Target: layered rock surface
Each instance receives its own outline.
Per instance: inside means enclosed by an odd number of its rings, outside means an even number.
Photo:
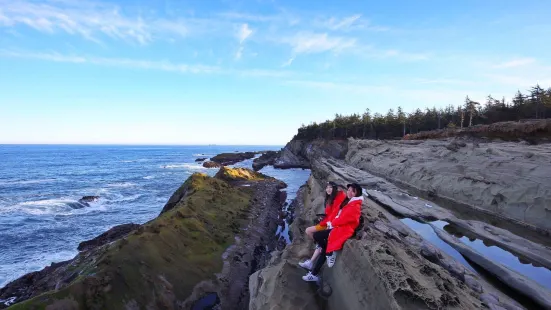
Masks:
[[[434,248],[406,226],[402,224],[383,208],[369,199],[363,206],[363,213],[367,221],[358,238],[347,241],[333,268],[324,267],[322,286],[305,282],[300,277],[307,272],[298,267],[299,261],[310,256],[313,250],[312,243],[304,238],[304,229],[313,224],[312,220],[322,207],[325,180],[344,182],[348,181],[326,169],[316,169],[319,175],[325,175],[324,179],[311,177],[307,186],[302,188],[298,196],[297,217],[292,226],[293,243],[273,258],[268,267],[257,272],[251,276],[249,285],[251,293],[250,309],[484,309],[482,295],[486,293],[496,297],[491,306],[509,307],[509,309],[521,309],[519,305],[487,284],[475,274],[463,267],[448,256]]]
[[[531,145],[509,142],[485,142],[453,140],[397,141],[350,140],[346,162],[355,167],[426,193],[430,196],[440,197],[467,207],[542,230],[551,232],[551,144]]]
[[[398,218],[409,217],[422,223],[440,220],[469,236],[497,245],[525,261],[551,268],[551,248],[540,243],[544,237],[535,237],[524,228],[527,224],[541,232],[547,230],[544,221],[536,218],[550,204],[545,173],[536,171],[538,165],[544,171],[550,168],[549,145],[530,146],[526,143],[495,142],[450,140],[446,141],[372,141],[350,140],[341,150],[345,150],[341,156],[329,156],[342,141],[291,141],[282,152],[275,166],[286,167],[300,165],[313,169],[311,179],[297,198],[299,207],[297,217],[290,229],[294,239],[291,245],[274,257],[268,267],[254,274],[250,278],[251,309],[269,309],[273,303],[283,303],[278,309],[293,309],[299,306],[311,309],[473,309],[481,308],[500,309],[523,309],[520,304],[508,296],[513,296],[529,308],[551,309],[551,292],[526,276],[488,258],[463,243],[449,232],[427,225],[443,241],[486,271],[483,277],[425,240]],[[300,277],[306,273],[297,266],[298,261],[309,257],[313,250],[312,243],[304,238],[304,229],[313,224],[314,215],[323,211],[323,188],[326,180],[359,183],[368,190],[369,198],[363,209],[367,221],[359,240],[348,240],[333,269],[324,268],[322,286],[303,283]],[[483,216],[464,217],[463,208],[503,218],[513,224],[504,226],[501,222],[482,222]],[[395,185],[422,193],[429,199],[447,202],[457,202],[457,209],[440,207],[436,202],[412,196]],[[504,293],[493,284],[496,278],[511,289]],[[482,208],[475,202],[489,200],[489,206],[497,204],[500,208]],[[453,189],[454,185],[460,187],[455,196],[447,197],[445,189]],[[492,201],[498,193],[509,198]],[[492,285],[486,279],[486,273],[491,274]],[[506,228],[520,228],[510,230],[496,227],[495,223]],[[419,184],[431,184],[427,187],[415,186]],[[332,293],[327,300],[320,297]],[[532,215],[519,217],[519,213]]]

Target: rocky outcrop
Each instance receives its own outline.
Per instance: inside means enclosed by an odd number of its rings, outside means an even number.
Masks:
[[[407,135],[404,140],[415,140],[438,139],[454,137],[471,137],[495,139],[499,139],[509,141],[527,141],[532,144],[550,142],[551,134],[551,119],[536,119],[534,120],[528,120],[520,122],[500,122],[487,125],[478,125],[470,127],[466,127],[461,129],[450,128],[446,129],[422,132],[415,134]]]
[[[248,169],[244,168],[235,168],[221,167],[215,176],[216,178],[227,181],[252,181],[265,180],[269,179],[277,181],[273,178],[258,172],[252,171]],[[284,182],[281,182],[283,187]]]
[[[310,168],[310,161],[314,158],[320,157],[337,158],[341,159],[346,155],[348,144],[346,140],[315,140],[313,141],[291,140],[284,148],[281,152],[280,156],[275,160],[274,167],[282,169],[295,168]]]
[[[350,140],[346,162],[353,166],[401,185],[424,192],[428,196],[436,197],[455,203],[463,208],[469,208],[511,221],[546,231],[551,232],[551,183],[548,178],[551,173],[551,144],[531,145],[509,142],[494,143],[474,141],[440,140],[416,141],[384,141]]]
[[[297,198],[298,214],[291,228],[294,241],[264,269],[250,277],[251,309],[261,309],[272,303],[283,303],[282,309],[291,309],[296,306],[315,309],[430,309],[435,308],[458,309],[523,309],[511,296],[521,301],[526,307],[548,309],[551,292],[524,274],[518,273],[457,240],[454,234],[482,240],[485,245],[495,245],[517,256],[521,261],[551,268],[551,248],[523,225],[505,224],[501,221],[481,222],[482,214],[464,216],[460,208],[482,210],[499,218],[504,216],[513,223],[519,223],[511,215],[516,213],[503,208],[504,199],[494,202],[503,207],[489,211],[466,204],[495,191],[512,198],[506,201],[510,207],[546,205],[548,197],[544,175],[549,167],[551,150],[548,145],[529,146],[524,143],[489,143],[481,141],[450,140],[446,141],[369,141],[351,139],[348,144],[346,155],[341,157],[329,156],[321,142],[291,141],[284,150],[307,162],[312,172],[308,185]],[[367,221],[359,240],[348,240],[333,269],[324,269],[322,281],[318,286],[301,283],[298,261],[311,255],[312,244],[304,238],[304,230],[322,209],[323,185],[327,179],[341,183],[356,182],[365,187],[368,199],[363,211]],[[435,238],[439,239],[438,248],[423,238],[398,218],[410,217],[420,222],[432,222],[446,225],[443,230],[435,225],[419,224],[432,231]],[[458,187],[457,194],[461,193],[465,200],[453,205],[458,207],[445,209],[433,201],[413,196],[396,185],[422,193],[429,199],[445,202],[453,202],[441,189]],[[459,262],[448,255],[460,256],[459,252],[485,271],[476,274],[466,262]],[[431,184],[424,189],[410,184]],[[510,290],[503,291],[503,286],[508,286]],[[531,213],[527,208],[522,213]],[[284,302],[285,297],[293,302]],[[498,289],[493,285],[500,282]]]
[[[86,251],[91,250],[109,243],[117,240],[125,236],[136,229],[140,227],[140,225],[131,223],[129,224],[124,224],[115,226],[106,232],[91,240],[81,242],[78,246],[78,251]]]
[[[315,160],[312,164],[312,175],[306,187],[302,188],[296,200],[297,217],[291,228],[293,242],[282,252],[274,256],[268,267],[251,275],[250,282],[251,300],[249,309],[264,309],[270,305],[277,304],[280,309],[483,309],[487,306],[494,309],[523,309],[518,304],[495,289],[476,274],[465,268],[449,256],[433,247],[382,207],[373,201],[367,199],[362,209],[366,222],[357,239],[349,239],[337,257],[337,262],[333,268],[324,267],[322,274],[322,282],[318,285],[305,282],[299,277],[307,272],[297,266],[299,261],[308,257],[313,250],[311,242],[304,237],[304,229],[313,224],[314,215],[323,209],[323,192],[325,181],[330,180],[342,183],[352,181],[332,171],[332,166]],[[488,300],[487,296],[496,296]]]
[[[245,160],[254,158],[259,152],[238,152],[236,153],[222,153],[215,156],[211,158],[211,161],[218,163],[224,166],[228,165],[232,165],[242,161]]]
[[[271,178],[263,178],[250,170],[255,179],[231,178],[232,172],[224,180],[197,173],[192,175],[174,195],[157,218],[136,228],[130,225],[116,228],[88,242],[81,244],[82,251],[72,260],[56,264],[13,281],[0,290],[0,300],[15,300],[14,309],[189,309],[208,300],[218,304],[224,309],[242,309],[242,304],[248,304],[247,280],[249,274],[264,266],[269,257],[269,251],[275,248],[274,238],[265,238],[275,231],[278,213],[281,207],[279,190],[281,182]],[[243,175],[242,171],[234,175]]]
[[[202,162],[208,159],[209,158],[203,157],[205,158],[199,158],[195,159],[195,162]]]
[[[204,162],[203,162],[202,166],[205,168],[218,168],[222,167],[222,165],[216,162],[210,161],[206,161]]]
[[[259,157],[254,159],[252,164],[253,170],[258,171],[262,169],[262,168],[266,166],[271,165],[273,166],[278,157],[280,156],[281,152],[279,151],[268,151],[264,153]]]

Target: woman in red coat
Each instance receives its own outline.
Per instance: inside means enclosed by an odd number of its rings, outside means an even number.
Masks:
[[[333,182],[328,182],[326,189],[326,195],[324,204],[325,206],[325,215],[318,225],[308,227],[305,231],[307,236],[313,239],[313,234],[318,231],[327,230],[327,223],[331,221],[335,218],[339,211],[342,204],[346,197],[345,193],[339,189],[337,184]],[[316,244],[316,249],[313,254],[312,258],[305,261],[299,263],[300,266],[309,270],[311,270],[314,262],[321,252],[321,248]]]
[[[321,254],[317,260],[315,265],[311,272],[304,276],[302,280],[309,281],[318,281],[318,274],[326,259],[329,267],[334,265],[336,258],[336,251],[341,250],[346,240],[350,238],[359,224],[361,213],[361,207],[363,202],[362,189],[357,183],[347,184],[347,195],[350,199],[348,203],[340,209],[335,217],[332,221],[327,221],[327,230],[319,231],[314,233],[314,240],[321,246]]]

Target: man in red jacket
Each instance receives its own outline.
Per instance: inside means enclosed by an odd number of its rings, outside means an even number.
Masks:
[[[359,224],[361,213],[361,206],[363,202],[362,189],[357,183],[347,184],[347,197],[350,199],[348,203],[340,209],[335,217],[331,222],[327,222],[327,229],[315,232],[313,236],[315,241],[320,245],[322,253],[318,258],[314,267],[306,276],[302,276],[304,281],[318,281],[318,275],[324,262],[327,260],[328,266],[331,267],[334,265],[336,258],[336,251],[341,250],[346,240],[350,238],[354,233],[354,231]]]

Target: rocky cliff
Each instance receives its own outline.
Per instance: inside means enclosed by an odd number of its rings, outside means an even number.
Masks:
[[[15,299],[16,304],[9,309],[188,309],[194,306],[211,307],[218,305],[224,309],[241,309],[248,304],[248,275],[264,265],[270,250],[275,248],[273,238],[266,238],[275,231],[277,216],[282,204],[278,190],[286,185],[272,178],[244,169],[223,168],[215,179],[203,174],[193,174],[171,198],[159,216],[151,221],[142,225],[127,225],[117,228],[83,245],[80,254],[70,261],[54,264],[41,271],[32,273],[12,282],[0,290],[0,299]]]
[[[526,169],[527,161],[536,156],[544,157],[536,160],[546,169],[550,167],[545,144],[526,151],[524,144],[514,145],[503,143],[488,145],[479,142],[443,141],[408,142],[351,140],[347,142],[339,141],[292,141],[287,145],[277,163],[281,167],[302,165],[312,169],[311,178],[297,196],[296,218],[291,227],[294,242],[274,256],[268,266],[252,275],[249,283],[251,294],[250,309],[269,309],[277,304],[279,309],[511,309],[535,308],[551,309],[551,292],[540,283],[491,259],[460,241],[453,233],[458,231],[489,244],[494,244],[525,261],[551,269],[551,248],[537,242],[538,238],[497,227],[491,223],[479,221],[482,217],[465,217],[453,208],[465,208],[476,211],[493,212],[498,217],[544,229],[546,224],[530,216],[515,218],[516,211],[506,212],[505,204],[511,208],[528,205],[520,213],[530,214],[530,207],[543,211],[547,203],[545,176],[532,169]],[[324,267],[321,284],[304,283],[300,277],[307,272],[298,267],[299,261],[310,256],[313,250],[312,242],[304,238],[304,229],[313,224],[314,215],[323,211],[323,188],[328,179],[340,183],[357,182],[367,189],[362,213],[367,220],[358,239],[347,241],[333,268]],[[509,198],[496,201],[502,208],[482,210],[473,202],[492,193],[492,189]],[[435,200],[446,202],[454,199],[445,194],[446,187],[463,199],[451,208],[441,207]],[[416,188],[428,198],[416,197],[405,191]],[[465,170],[451,170],[449,167],[462,161]],[[420,234],[429,230],[435,239],[430,242]],[[433,188],[424,188],[414,185],[432,181]],[[515,173],[520,184],[505,179]],[[421,230],[405,224],[412,220]],[[476,269],[467,262],[458,260],[465,256]],[[497,176],[489,177],[490,172],[495,172]],[[455,184],[461,190],[453,190]]]

